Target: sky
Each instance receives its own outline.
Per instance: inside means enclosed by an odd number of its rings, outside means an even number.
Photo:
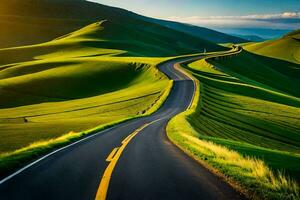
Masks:
[[[124,8],[131,11],[147,16],[176,21],[217,29],[222,28],[262,28],[285,29],[300,29],[300,0],[90,0],[92,1],[107,5]]]

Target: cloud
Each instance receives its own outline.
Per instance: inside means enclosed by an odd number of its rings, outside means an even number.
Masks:
[[[256,28],[260,27],[267,28],[290,29],[295,29],[300,28],[300,12],[282,12],[284,13],[270,14],[257,14],[253,15],[235,16],[214,16],[204,17],[198,16],[182,17],[176,16],[168,17],[167,20],[176,21],[186,23],[203,26],[211,27],[215,28],[240,27],[247,27]]]
[[[283,12],[285,13],[273,14],[256,15],[234,16],[230,16],[233,18],[251,19],[261,19],[259,20],[266,19],[282,19],[291,18],[295,19],[300,18],[300,12]]]

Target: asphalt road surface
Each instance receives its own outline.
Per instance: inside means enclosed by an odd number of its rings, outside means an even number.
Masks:
[[[0,200],[7,200],[21,199],[36,200],[58,199],[82,200],[96,199],[123,200],[168,200],[185,199],[189,200],[198,199],[228,199],[232,200],[243,198],[227,184],[189,157],[167,140],[165,130],[167,122],[175,115],[187,109],[193,97],[194,91],[194,83],[185,75],[174,68],[174,64],[187,58],[175,61],[170,61],[160,66],[161,71],[174,81],[174,86],[168,98],[162,107],[154,114],[148,117],[131,120],[108,129],[94,135],[44,158],[27,168],[17,173],[13,176],[0,184]]]

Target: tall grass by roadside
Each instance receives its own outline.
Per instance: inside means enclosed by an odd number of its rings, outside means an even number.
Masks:
[[[24,166],[24,164],[29,162],[57,148],[62,147],[88,135],[98,132],[107,128],[112,127],[112,126],[128,120],[133,119],[133,117],[131,118],[124,119],[99,126],[89,130],[80,132],[70,132],[59,137],[47,140],[35,142],[25,147],[15,150],[16,151],[1,153],[0,156],[0,177],[4,177],[15,170]]]
[[[167,125],[167,134],[171,141],[189,155],[217,174],[226,179],[233,187],[242,192],[250,199],[299,199],[299,186],[297,182],[284,175],[284,173],[279,171],[278,172],[274,172],[261,160],[254,157],[244,156],[235,151],[223,146],[214,143],[214,142],[201,139],[198,137],[199,135],[193,128],[187,120],[196,110],[198,104],[201,104],[201,98],[196,98],[200,96],[200,84],[196,79],[197,92],[191,109],[173,118]]]
[[[173,80],[170,80],[165,90],[166,91],[163,91],[158,99],[148,108],[144,114],[144,116],[147,116],[152,114],[158,110],[163,104],[168,97],[172,89],[173,85]]]

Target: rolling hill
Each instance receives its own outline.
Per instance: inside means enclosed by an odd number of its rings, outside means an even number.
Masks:
[[[0,162],[0,168],[9,171],[13,167],[19,166],[31,156],[36,156],[42,153],[33,148],[40,143],[47,147],[42,152],[52,149],[47,144],[65,137],[71,136],[66,143],[93,131],[124,120],[153,113],[163,103],[171,88],[171,82],[155,67],[172,56],[201,52],[205,48],[208,52],[228,49],[213,42],[233,42],[239,43],[245,40],[203,28],[172,22],[149,19],[125,10],[93,3],[82,0],[3,0],[0,5],[0,25],[7,28],[0,30],[0,81],[0,161],[4,160],[8,163]],[[300,142],[299,125],[300,90],[299,61],[299,30],[277,40],[247,45],[242,53],[226,59],[212,59],[196,61],[185,66],[201,83],[200,97],[196,112],[189,116],[188,121],[195,131],[193,137],[225,146],[247,156],[254,156],[264,160],[273,169],[285,170],[288,175],[299,179]],[[28,153],[25,160],[18,152]],[[241,172],[232,165],[235,172]]]
[[[221,59],[209,59],[197,61],[189,64],[185,67],[200,81],[200,96],[198,105],[195,113],[191,114],[187,119],[195,131],[196,137],[222,145],[234,150],[244,155],[251,156],[264,160],[271,169],[275,170],[282,170],[293,178],[299,181],[300,139],[300,98],[300,91],[299,87],[300,83],[300,66],[297,59],[299,49],[299,31],[295,31],[277,40],[269,41],[247,45],[242,52],[234,56]]]
[[[125,56],[131,56],[175,54],[180,51],[184,52],[189,50],[175,45],[163,46],[163,41],[161,47],[149,46],[139,38],[131,38],[130,33],[122,35],[118,38],[118,30],[110,27],[111,22],[103,21],[102,22],[94,23],[86,27],[56,39],[50,42],[36,45],[4,49],[0,49],[0,54],[3,58],[1,61],[0,85],[3,91],[9,92],[2,92],[1,105],[2,108],[38,103],[48,101],[57,101],[75,99],[93,96],[117,90],[121,87],[126,88],[127,84],[132,81],[132,76],[136,71],[133,66],[132,71],[127,68],[121,67],[124,59],[124,65],[129,65]],[[99,65],[108,69],[101,74],[94,73],[93,66],[97,64],[89,63],[89,59],[91,60],[100,57],[106,57],[102,64],[99,60]],[[139,61],[148,60],[151,58],[140,57]],[[43,83],[46,81],[48,84],[46,89]],[[75,67],[82,71],[74,72]],[[62,84],[70,79],[67,85]],[[16,94],[20,94],[20,98],[16,98]],[[103,84],[108,87],[98,87]],[[132,63],[137,59],[132,58]],[[80,66],[88,66],[81,69]],[[160,42],[158,36],[156,41]],[[55,72],[56,76],[50,74]],[[116,79],[121,79],[115,83]],[[171,49],[167,48],[174,47]]]
[[[258,194],[260,199],[299,199],[300,165],[300,88],[300,66],[297,60],[297,54],[299,50],[299,31],[294,31],[277,40],[251,44],[244,44],[245,49],[234,55],[219,57],[213,56],[200,60],[185,64],[185,68],[195,77],[195,83],[199,86],[191,109],[177,116],[170,121],[167,128],[169,138],[191,156],[213,170],[225,174],[230,183],[234,179],[233,185],[237,183],[247,188],[248,192]],[[250,199],[254,198],[251,194]]]
[[[238,39],[212,30],[202,28],[192,27],[193,31],[186,31],[190,26],[177,23],[177,26],[171,27],[167,27],[158,23],[154,23],[146,17],[141,16],[123,9],[116,8],[90,2],[83,0],[28,0],[24,1],[20,0],[3,0],[0,5],[0,25],[7,28],[0,30],[0,48],[27,45],[45,42],[74,31],[95,22],[106,20],[117,26],[116,30],[127,31],[131,31],[131,37],[146,37],[150,34],[156,37],[160,35],[171,45],[179,39],[178,43],[185,45],[185,41],[180,41],[181,38],[189,38],[198,42],[200,40],[206,44],[208,40],[218,42],[222,37],[222,42],[229,42],[238,41]],[[198,40],[195,40],[192,36],[197,37]],[[129,34],[125,33],[123,35],[129,36]],[[122,36],[119,32],[118,36]],[[205,36],[209,33],[209,37]],[[156,45],[155,40],[153,46]],[[182,28],[177,28],[178,25]],[[186,32],[186,34],[181,33]]]
[[[191,156],[212,170],[225,174],[227,180],[234,185],[238,183],[246,188],[246,193],[252,193],[259,196],[257,199],[299,199],[300,151],[300,99],[292,95],[288,95],[261,84],[245,77],[248,73],[258,71],[261,66],[241,59],[246,55],[241,54],[225,59],[207,59],[190,63],[185,66],[199,82],[198,92],[191,110],[177,116],[170,121],[167,127],[169,138]],[[241,63],[238,67],[231,60],[240,59]],[[274,80],[287,87],[282,79]],[[263,74],[267,78],[271,75],[272,71]],[[252,194],[248,198],[255,199]]]
[[[260,43],[256,43],[248,45],[244,47],[246,50],[256,54],[273,58],[280,59],[293,63],[300,64],[300,30],[297,30],[286,35],[279,39],[267,41]]]
[[[102,48],[89,46],[84,42],[103,41],[99,35],[104,29],[101,22],[90,25],[84,28],[46,43],[35,45],[0,50],[0,54],[8,59],[1,60],[4,64],[0,66],[0,92],[1,96],[0,105],[0,134],[2,138],[0,152],[13,151],[37,141],[55,138],[72,131],[81,131],[100,125],[144,114],[158,102],[168,87],[168,79],[156,69],[155,65],[163,60],[159,58],[133,57],[124,57],[125,50]],[[116,57],[122,53],[123,56]]]
[[[0,64],[7,64],[24,61],[45,53],[53,51],[68,51],[69,48],[74,49],[88,48],[93,50],[102,49],[108,49],[122,51],[122,56],[148,56],[152,57],[159,56],[171,56],[183,54],[196,53],[201,51],[205,48],[210,51],[224,50],[225,48],[217,45],[208,41],[199,39],[177,31],[146,22],[140,21],[136,21],[126,24],[122,22],[105,20],[103,21],[94,23],[78,31],[76,31],[70,35],[66,35],[54,40],[50,43],[46,43],[42,45],[35,45],[12,48],[8,48],[0,49],[0,55],[4,58],[0,60]]]
[[[81,0],[30,0],[26,1],[14,0],[5,1],[0,4],[1,19],[0,24],[8,28],[0,30],[1,46],[6,48],[0,49],[0,133],[1,139],[0,158],[19,149],[40,141],[51,141],[56,138],[63,137],[66,133],[81,135],[82,131],[150,113],[156,110],[166,97],[171,85],[167,78],[157,70],[156,65],[172,56],[201,52],[205,48],[209,51],[216,51],[228,49],[209,41],[153,23],[142,20],[136,14],[123,10]],[[35,44],[42,41],[47,42]]]

